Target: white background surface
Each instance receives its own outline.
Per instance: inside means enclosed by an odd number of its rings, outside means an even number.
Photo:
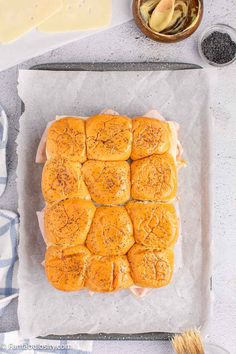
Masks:
[[[213,238],[215,243],[213,288],[215,295],[215,306],[208,340],[219,344],[227,348],[232,354],[236,353],[236,239],[235,235],[236,215],[236,83],[236,64],[231,67],[220,71],[221,84],[215,93],[213,104],[211,108],[214,115],[215,129],[215,174],[214,195],[215,217]],[[22,68],[27,68],[38,63],[52,62],[109,61],[151,61],[160,60],[193,62],[202,64],[197,52],[197,41],[205,27],[211,24],[222,22],[232,25],[236,28],[236,11],[235,0],[205,0],[205,17],[202,25],[195,35],[182,43],[174,45],[158,44],[144,37],[136,28],[132,22],[93,37],[84,39],[56,50],[34,59],[20,66]],[[16,156],[15,151],[15,140],[18,130],[18,121],[20,114],[20,102],[18,98],[16,88],[18,67],[0,73],[0,101],[6,110],[9,118],[10,133],[8,148],[8,160],[9,182],[5,193],[0,200],[0,207],[16,210],[17,206],[15,183]],[[165,344],[161,349],[159,342],[94,342],[94,350],[95,354],[129,354],[156,353],[168,354],[172,353],[169,344]]]

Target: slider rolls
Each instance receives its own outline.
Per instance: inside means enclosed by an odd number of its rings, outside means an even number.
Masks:
[[[86,244],[89,250],[93,253],[98,255],[109,256],[123,255],[127,254],[127,253],[134,243],[133,230],[133,226],[129,216],[125,208],[121,206],[113,206],[107,207],[104,206],[97,208],[93,221],[92,225],[88,234]]]
[[[96,160],[109,161],[123,161],[128,160],[131,154],[132,132],[132,124],[131,119],[125,116],[114,115],[106,114],[100,114],[89,118],[86,123],[87,149],[87,153],[88,159]]]
[[[87,277],[86,286],[90,291],[101,292],[111,292],[116,290],[129,288],[133,283],[130,273],[130,268],[129,263],[126,256],[111,256],[103,257],[94,255],[90,259],[87,271]]]
[[[161,250],[174,246],[178,236],[178,220],[177,216],[176,211],[173,205],[168,203],[164,204],[152,202],[148,203],[144,203],[132,201],[126,205],[126,209],[128,212],[132,221],[134,230],[134,236],[136,243],[144,246]]]
[[[137,117],[133,119],[132,129],[133,135],[133,143],[131,157],[132,160],[137,160],[149,156],[153,154],[163,154],[167,152],[170,148],[171,144],[171,132],[169,124],[165,122],[145,117]]]
[[[142,287],[154,288],[158,288],[167,285],[170,281],[172,276],[173,270],[173,263],[174,261],[173,250],[170,248],[163,251],[153,248],[149,248],[136,244],[131,249],[128,254],[128,259],[130,263],[131,269],[131,275],[135,284]]]
[[[86,183],[92,198],[96,203],[101,204],[122,204],[126,202],[130,199],[130,167],[127,161],[96,161],[90,160],[85,162],[82,169],[82,173],[85,183]]]
[[[82,200],[78,198],[70,198],[61,200],[46,208],[44,215],[45,238],[48,245],[53,244],[67,246],[71,246],[84,244],[91,225],[94,214],[96,209],[94,205],[91,201]]]
[[[41,186],[46,205],[43,212],[44,236],[47,247],[45,258],[45,268],[47,277],[52,286],[61,291],[77,291],[85,288],[93,292],[110,292],[130,288],[135,295],[140,295],[149,288],[157,288],[168,285],[171,280],[174,266],[174,246],[177,240],[179,224],[175,208],[172,203],[177,195],[177,170],[184,163],[181,159],[182,150],[178,137],[178,124],[171,122],[152,118],[153,112],[147,116],[131,119],[126,116],[121,116],[109,110],[109,114],[99,114],[86,119],[78,117],[64,117],[52,122],[46,132],[46,144],[45,149],[47,160],[43,169]]]
[[[44,198],[47,204],[51,204],[61,199],[72,197],[77,197],[83,199],[91,199],[87,188],[82,177],[81,170],[82,165],[79,163],[72,162],[66,159],[54,158],[46,162],[43,170],[42,183],[42,189]]]
[[[47,136],[46,149],[47,159],[57,158],[64,158],[72,162],[78,162],[83,163],[86,159],[86,148],[85,129],[85,125],[83,119],[77,119],[74,117],[66,117],[68,118],[58,120],[49,128]]]
[[[45,268],[48,279],[53,286],[57,289],[65,291],[77,291],[83,288],[85,283],[87,266],[89,262],[90,257],[90,253],[87,248],[83,246],[65,247],[54,246],[50,246],[47,250],[45,258]]]
[[[170,154],[166,153],[165,154],[159,155],[155,154],[151,156],[135,161],[131,162],[131,169],[132,183],[131,194],[133,199],[145,201],[154,200],[154,201],[165,202],[172,201],[176,197],[177,189],[177,170],[176,165],[173,158]]]

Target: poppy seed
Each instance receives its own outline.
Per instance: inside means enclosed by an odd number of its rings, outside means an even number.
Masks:
[[[235,58],[236,52],[236,44],[232,39],[229,34],[220,32],[218,31],[214,31],[214,32],[204,39],[201,45],[203,54],[204,54],[207,59],[211,62],[218,64],[225,64],[231,61]]]

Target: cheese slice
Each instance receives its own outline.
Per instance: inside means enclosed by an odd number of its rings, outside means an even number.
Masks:
[[[38,27],[39,30],[43,32],[59,32],[78,31],[82,30],[95,29],[106,26],[110,23],[112,15],[112,0],[63,0],[63,8],[57,13]]]
[[[0,0],[0,42],[7,43],[15,40],[25,33],[29,31],[43,22],[48,18],[56,13],[62,6],[62,0]]]

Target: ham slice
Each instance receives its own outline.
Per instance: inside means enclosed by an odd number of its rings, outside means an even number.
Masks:
[[[129,288],[129,290],[130,290],[132,294],[139,298],[142,298],[149,293],[150,293],[152,289],[150,288],[142,288],[134,285]],[[89,296],[93,296],[95,293],[96,292],[90,291],[89,292],[88,291],[89,295]]]
[[[145,288],[139,287],[135,285],[134,285],[129,288],[129,289],[136,297],[141,298],[142,298],[152,291],[152,289],[150,288]]]
[[[111,109],[106,109],[104,110],[99,114],[117,115],[119,115],[119,113]]]
[[[44,225],[44,209],[41,211],[36,212],[36,213],[38,220],[39,227],[44,240],[47,245],[46,239]]]
[[[165,118],[156,110],[151,110],[147,112],[144,116],[144,117],[149,118],[153,118],[157,119],[161,121],[165,121]]]
[[[39,143],[36,155],[36,163],[40,164],[45,163],[47,159],[46,152],[46,143],[48,130],[52,123],[51,121],[50,123],[48,123]]]
[[[183,152],[183,148],[178,138],[178,135],[180,127],[178,123],[177,122],[167,121],[171,130],[172,134],[172,140],[171,144],[170,153],[172,154],[176,161],[177,167],[180,168],[186,165],[186,163],[182,158]],[[165,118],[156,110],[151,110],[144,115],[144,117],[151,118],[159,119],[160,120],[165,121]]]
[[[130,290],[132,294],[139,298],[142,298],[149,293],[150,293],[152,289],[150,288],[142,288],[134,285],[129,288],[129,290]],[[96,292],[90,291],[89,292],[88,291],[89,295],[89,296],[93,296],[95,293]]]

